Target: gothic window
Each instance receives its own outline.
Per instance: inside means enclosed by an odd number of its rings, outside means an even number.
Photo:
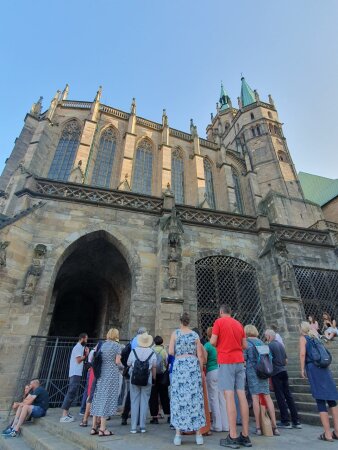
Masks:
[[[207,201],[210,207],[210,208],[215,209],[215,199],[213,182],[212,167],[210,162],[208,159],[204,159],[205,184],[205,192]]]
[[[70,173],[73,168],[74,163],[77,149],[78,148],[81,130],[79,124],[75,119],[67,123],[63,131],[54,155],[54,158],[51,165],[49,170],[48,177],[53,179],[66,181],[69,177]]]
[[[256,128],[257,135],[261,135],[261,132],[259,124]]]
[[[250,114],[251,120],[255,120],[253,119],[255,118],[253,113]]]
[[[183,204],[184,202],[184,166],[183,159],[181,153],[179,149],[175,149],[172,153],[171,181],[171,187],[174,193],[176,203]]]
[[[279,129],[275,124],[274,126],[273,129],[274,127],[274,132],[276,135],[280,135],[280,133]]]
[[[104,131],[100,139],[98,151],[93,172],[92,181],[92,185],[100,186],[108,188],[110,187],[110,182],[114,160],[116,147],[116,134],[113,128],[109,128]]]
[[[251,128],[252,136],[255,137],[256,135],[256,133],[255,128]]]
[[[152,167],[153,157],[152,146],[147,140],[143,140],[138,146],[135,155],[135,159],[134,164],[135,164],[133,176],[132,190],[139,193],[151,195],[152,177]]]
[[[269,123],[269,127],[270,133],[273,133],[273,127],[271,123]]]
[[[271,118],[272,118],[272,114],[269,110],[268,112],[268,117]]]
[[[242,198],[240,184],[239,176],[237,174],[234,170],[232,170],[232,174],[234,187],[236,201],[237,209],[236,213],[237,212],[241,214],[244,214],[244,211]]]

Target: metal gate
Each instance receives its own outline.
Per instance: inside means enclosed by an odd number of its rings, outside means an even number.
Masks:
[[[263,312],[260,300],[256,272],[254,267],[247,263],[239,259],[226,256],[210,256],[195,262],[197,290],[198,320],[199,327],[204,335],[207,327],[212,326],[219,314],[219,306],[224,303],[230,305],[232,309],[234,317],[244,325],[249,324],[254,324],[261,335],[264,330]]]
[[[314,317],[322,327],[322,316],[323,312],[328,312],[332,318],[338,319],[338,271],[330,270],[308,268],[306,267],[294,266],[294,270],[305,312],[307,318],[310,315]]]
[[[58,337],[32,336],[27,349],[20,373],[14,398],[13,400],[19,400],[22,396],[25,385],[35,378],[39,379],[42,385],[46,388],[49,393],[50,399],[50,407],[60,407],[67,391],[69,380],[69,361],[72,349],[78,341],[78,337]],[[75,400],[73,406],[80,405],[86,382],[86,373],[84,371],[79,389]],[[99,339],[89,339],[87,345],[91,349],[95,346]]]

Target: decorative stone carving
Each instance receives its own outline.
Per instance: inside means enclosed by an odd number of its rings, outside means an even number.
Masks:
[[[80,160],[77,166],[73,168],[73,169],[70,174],[69,179],[69,181],[76,183],[82,184],[84,181],[84,173],[82,169],[82,160]]]
[[[0,268],[6,267],[6,248],[8,247],[9,243],[8,241],[0,241]]]
[[[47,247],[42,244],[38,244],[35,248],[32,263],[27,272],[25,280],[25,285],[22,294],[23,300],[23,304],[27,305],[31,304],[36,288],[40,276],[41,276],[44,266],[44,261],[45,255],[47,251]]]
[[[178,286],[177,282],[178,278],[178,265],[181,259],[181,254],[180,241],[181,235],[184,231],[183,226],[180,220],[177,216],[175,206],[172,207],[171,214],[166,217],[162,221],[161,226],[163,231],[168,231],[168,279],[169,289],[176,290]],[[168,190],[171,189],[169,185]]]
[[[288,252],[285,243],[280,241],[275,242],[276,256],[276,260],[279,267],[283,283],[286,289],[291,289],[291,284],[293,267],[291,263],[288,258]]]
[[[31,114],[37,117],[39,117],[41,113],[42,106],[42,102],[43,98],[44,97],[40,96],[37,102],[33,104],[31,108],[30,113]]]
[[[197,137],[198,138],[197,126],[193,124],[193,119],[190,119],[190,131],[192,138],[193,139]]]

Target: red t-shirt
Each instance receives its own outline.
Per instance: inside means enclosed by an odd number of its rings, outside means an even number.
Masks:
[[[213,334],[218,336],[217,345],[217,358],[218,364],[244,363],[244,358],[242,346],[242,341],[245,336],[244,329],[240,322],[230,317],[223,317],[216,320],[213,327],[212,334]]]

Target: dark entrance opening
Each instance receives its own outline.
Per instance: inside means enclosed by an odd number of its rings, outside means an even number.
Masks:
[[[109,327],[115,327],[119,329],[121,338],[127,338],[131,282],[130,270],[125,259],[112,243],[108,239],[104,231],[85,236],[78,240],[73,251],[65,260],[60,268],[54,285],[52,301],[55,305],[49,331],[49,336],[77,336],[82,332],[86,332],[89,337],[96,338],[104,336]]]

